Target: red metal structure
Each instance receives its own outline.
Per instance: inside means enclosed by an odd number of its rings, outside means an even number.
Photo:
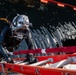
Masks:
[[[25,54],[30,53],[36,54],[41,53],[39,54],[46,53],[54,53],[59,52],[72,53],[76,52],[76,46],[72,46],[68,47],[62,47],[54,48],[42,49],[29,50],[22,50],[14,52],[15,55],[21,54]]]
[[[8,69],[10,69],[15,72],[22,73],[24,75],[76,75],[76,70],[71,70],[60,68],[53,68],[49,67],[51,68],[47,68],[40,66],[34,66],[26,65],[22,65],[14,64],[7,63],[3,64],[6,66],[4,66],[5,70],[3,71],[7,72]],[[67,55],[61,55],[51,56],[47,56],[37,57],[39,61],[45,60],[45,59],[49,58],[53,58],[54,63],[53,61],[52,64],[60,61],[68,58],[69,57],[71,57],[76,56],[76,54],[69,54]],[[2,65],[1,68],[2,70]],[[51,63],[51,62],[50,61],[50,63]]]
[[[69,6],[70,7],[74,9],[72,10],[76,10],[76,6],[69,4],[57,1],[58,0],[54,1],[56,0],[39,0],[44,3],[53,2],[55,4],[56,4],[61,7]]]
[[[53,67],[55,68],[49,67],[51,68],[39,66],[24,65],[17,64],[5,63],[0,63],[0,70],[2,70],[3,72],[2,68],[2,64],[5,66],[3,66],[4,72],[5,73],[7,73],[8,69],[12,70],[14,72],[22,73],[24,75],[76,75],[76,70],[72,70],[60,68],[57,68]],[[58,48],[46,49],[45,53],[46,52],[47,53],[50,52],[48,53],[55,52],[67,52],[65,53],[69,52],[67,53],[71,52],[72,54],[67,54],[60,55],[56,55],[50,56],[52,55],[46,56],[39,56],[35,57],[38,59],[38,63],[39,62],[49,59],[49,58],[53,59],[52,63],[51,61],[47,63],[52,64],[54,64],[61,61],[66,60],[68,60],[68,58],[75,57],[76,57],[76,53],[73,54],[74,51],[75,53],[76,51],[76,46],[72,46],[70,47],[62,47]],[[14,52],[14,54],[22,54],[26,53],[24,54],[31,53],[37,53],[35,54],[40,53],[44,53],[41,49],[37,49],[37,51],[35,50],[29,50],[27,51],[23,50],[25,51],[21,51],[18,53],[19,52]],[[71,64],[76,64],[76,62],[74,63],[68,63]],[[20,59],[20,58],[17,59],[13,59],[16,60],[18,61],[18,59]],[[22,60],[24,60],[23,57]]]

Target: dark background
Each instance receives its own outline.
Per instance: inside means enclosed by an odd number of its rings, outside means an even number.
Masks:
[[[49,25],[57,27],[55,26],[58,26],[59,22],[62,24],[64,24],[64,22],[68,22],[66,23],[71,22],[72,22],[76,23],[76,11],[71,8],[72,7],[67,6],[63,8],[64,7],[60,7],[53,3],[48,2],[50,3],[46,4],[44,4],[39,1],[41,0],[12,0],[14,1],[6,0],[0,0],[0,18],[3,17],[7,17],[8,15],[10,20],[12,20],[13,15],[9,16],[10,13],[11,14],[13,12],[20,14],[25,14],[29,17],[30,21],[33,25],[33,28],[37,29],[42,26],[45,26],[47,29],[49,26]],[[63,42],[63,45],[66,46],[76,45],[76,40],[65,40],[67,41]],[[76,0],[56,0],[54,1],[58,1],[74,5],[76,5]]]

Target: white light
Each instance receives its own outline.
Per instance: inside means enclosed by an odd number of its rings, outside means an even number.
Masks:
[[[63,7],[66,5],[59,3],[56,5]]]
[[[76,7],[72,8],[75,10],[76,10]]]

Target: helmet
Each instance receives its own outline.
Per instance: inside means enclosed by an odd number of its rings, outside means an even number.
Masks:
[[[18,14],[13,20],[11,25],[12,27],[11,26],[12,30],[14,30],[19,29],[23,27],[23,26],[27,26],[25,27],[28,28],[30,23],[29,24],[29,20],[28,16],[24,15],[20,15]]]

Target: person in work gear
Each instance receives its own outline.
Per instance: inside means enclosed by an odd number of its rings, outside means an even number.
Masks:
[[[15,46],[16,47],[24,38],[26,42],[28,47],[28,50],[33,49],[35,49],[32,39],[32,36],[29,28],[30,24],[28,16],[24,15],[21,15],[19,14],[15,16],[11,22],[10,23],[10,19],[8,20],[5,18],[0,18],[0,26],[1,24],[0,28],[1,26],[0,33],[0,52],[1,56],[0,57],[4,57],[8,63],[9,61],[8,57],[11,55],[13,55],[13,53],[8,51],[7,50],[8,50],[12,50]],[[6,47],[7,49],[6,51],[6,49],[3,49]]]

